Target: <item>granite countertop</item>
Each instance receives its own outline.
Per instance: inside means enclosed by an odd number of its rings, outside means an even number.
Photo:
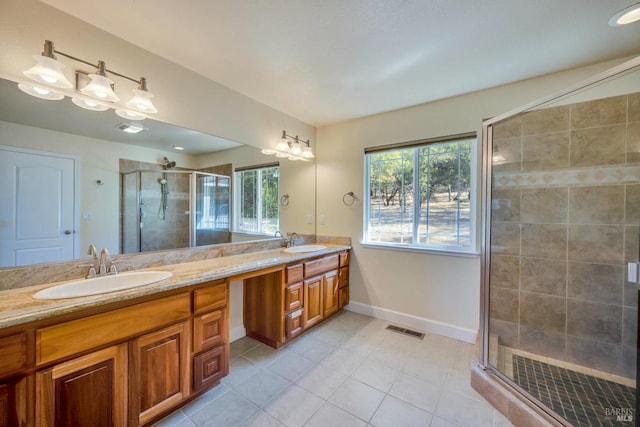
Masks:
[[[102,305],[145,296],[189,286],[213,280],[226,278],[286,264],[310,258],[347,250],[351,246],[322,243],[327,249],[303,253],[286,253],[283,248],[226,256],[204,260],[168,265],[140,270],[170,271],[174,276],[162,281],[126,290],[91,296],[51,300],[37,300],[31,297],[38,291],[64,282],[55,282],[34,286],[0,291],[0,328],[5,328]]]

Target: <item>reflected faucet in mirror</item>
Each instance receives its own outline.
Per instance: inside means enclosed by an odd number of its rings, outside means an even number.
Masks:
[[[295,232],[294,232],[289,235],[289,241],[287,247],[294,247],[296,243],[296,242],[295,238],[299,237],[297,233]]]

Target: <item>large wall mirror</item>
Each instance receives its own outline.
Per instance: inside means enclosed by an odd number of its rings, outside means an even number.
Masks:
[[[165,162],[176,162],[171,171],[204,171],[222,174],[214,168],[222,166],[231,177],[231,192],[235,184],[233,177],[235,169],[274,163],[275,157],[262,154],[258,148],[195,131],[148,119],[138,122],[130,122],[118,116],[111,110],[100,112],[87,111],[73,105],[69,98],[58,101],[43,100],[23,94],[14,82],[0,79],[0,148],[5,150],[0,159],[0,180],[5,183],[20,178],[23,194],[18,194],[12,185],[0,184],[0,232],[0,251],[8,250],[7,222],[1,218],[11,216],[19,225],[11,227],[11,233],[19,233],[22,240],[28,240],[35,227],[51,225],[45,211],[55,205],[57,209],[67,209],[72,219],[70,224],[58,224],[59,238],[70,242],[72,256],[62,256],[52,249],[51,259],[62,260],[85,257],[88,246],[93,243],[98,249],[107,248],[113,253],[121,253],[122,188],[123,162],[154,166],[160,170]],[[286,204],[279,205],[279,228],[284,233],[315,234],[315,163],[279,159],[280,196],[287,195]],[[16,170],[8,166],[8,151],[23,156],[34,154],[50,153],[53,160],[69,164],[73,174],[71,194],[63,202],[52,196],[56,191],[65,192],[55,186],[56,176],[22,171],[20,177],[15,178]],[[232,227],[231,241],[252,240],[271,236],[233,233]],[[122,124],[141,125],[145,130],[137,134],[126,133],[121,130]],[[15,266],[41,262],[38,257],[25,255]],[[44,195],[36,199],[22,196],[34,193],[35,189]],[[163,189],[172,190],[169,186],[164,187],[158,180],[157,191],[160,196]],[[185,247],[185,241],[177,239],[173,248]],[[21,206],[20,215],[16,215],[15,203]],[[4,261],[0,267],[12,266]],[[174,146],[185,147],[181,152]],[[232,196],[231,211],[235,209]],[[52,188],[43,193],[42,188]]]

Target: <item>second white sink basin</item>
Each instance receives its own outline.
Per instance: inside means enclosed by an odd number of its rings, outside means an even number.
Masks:
[[[87,279],[78,280],[50,287],[42,290],[33,295],[33,299],[62,299],[101,294],[123,290],[142,286],[164,280],[172,276],[172,272],[160,271],[139,271],[109,276],[105,276]]]
[[[307,245],[303,245],[290,247],[285,249],[284,250],[285,253],[301,253],[312,252],[326,249],[326,246],[317,244],[309,244]]]

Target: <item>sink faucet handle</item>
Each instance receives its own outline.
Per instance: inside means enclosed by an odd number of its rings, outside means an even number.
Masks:
[[[94,266],[90,266],[85,276],[85,279],[95,278],[97,274]]]
[[[118,273],[117,268],[115,264],[116,263],[112,263],[109,268],[108,273],[108,275],[117,275]]]

